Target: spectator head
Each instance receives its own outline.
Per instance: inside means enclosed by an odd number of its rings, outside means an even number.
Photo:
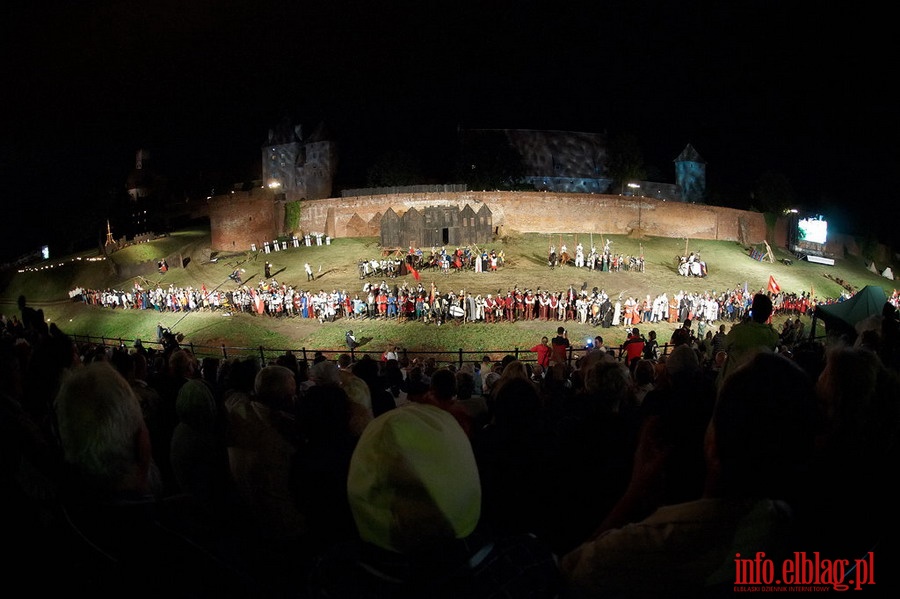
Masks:
[[[630,370],[621,362],[605,359],[590,359],[585,362],[582,374],[585,393],[598,400],[595,407],[604,412],[618,412],[627,407],[630,401],[634,399],[632,376]]]
[[[72,371],[64,378],[55,401],[57,423],[64,461],[73,471],[80,491],[103,496],[126,492],[150,492],[150,470],[152,461],[149,436],[138,399],[127,381],[107,362],[97,362]]]
[[[633,375],[636,385],[644,385],[651,384],[655,381],[656,375],[656,371],[654,363],[650,360],[642,359],[637,362]]]
[[[196,361],[192,353],[188,350],[182,349],[177,349],[169,356],[169,370],[172,376],[176,378],[192,378],[196,371]]]
[[[474,392],[475,387],[473,374],[469,371],[461,369],[460,371],[456,373],[456,393],[457,399],[462,400],[470,399]]]
[[[244,357],[229,360],[227,363],[227,375],[225,381],[225,390],[231,390],[240,391],[248,393],[252,391],[255,383],[255,379],[259,369],[258,361],[254,358]]]
[[[439,404],[444,404],[453,400],[456,394],[456,375],[448,369],[439,369],[432,374],[430,385],[430,393],[432,397]]]
[[[668,378],[671,382],[677,382],[683,380],[690,380],[700,371],[700,363],[698,357],[697,352],[687,344],[681,344],[676,346],[668,356],[665,362],[665,365]]]
[[[480,518],[481,490],[478,471],[470,441],[456,419],[449,413],[435,406],[424,404],[411,404],[400,409],[391,410],[373,420],[363,433],[352,456],[347,483],[348,497],[352,513],[362,540],[386,550],[407,554],[445,542],[467,537],[474,531]]]
[[[354,364],[352,370],[354,374],[370,385],[374,385],[377,383],[380,376],[380,363],[367,354]]]
[[[356,433],[352,429],[352,408],[350,399],[342,388],[335,386],[312,386],[297,401],[297,422],[299,431],[305,440],[315,443],[328,443],[348,433]]]
[[[315,363],[309,370],[309,377],[312,382],[317,385],[324,384],[330,384],[337,385],[340,383],[338,367],[333,362],[325,360]]]
[[[771,315],[773,311],[773,305],[771,299],[765,294],[758,293],[754,295],[751,306],[751,317],[754,322],[761,323],[765,323]]]
[[[680,328],[674,330],[671,337],[670,342],[675,347],[682,345],[689,344],[691,339],[690,331],[685,328]]]
[[[817,420],[812,384],[805,372],[785,357],[769,353],[760,353],[729,375],[722,384],[707,434],[707,460],[713,483],[712,492],[717,495],[748,496],[789,499],[803,482],[803,474],[809,466]]]
[[[270,365],[261,369],[256,377],[254,387],[255,399],[273,409],[293,412],[297,389],[295,374],[288,368],[277,365]]]
[[[292,352],[288,351],[278,356],[275,363],[290,369],[296,374],[298,370],[298,362],[296,356]]]

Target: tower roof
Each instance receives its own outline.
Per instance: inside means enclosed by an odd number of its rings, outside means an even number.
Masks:
[[[687,144],[687,145],[681,153],[675,160],[675,162],[692,162],[701,163],[705,164],[705,161],[693,147],[691,144]]]

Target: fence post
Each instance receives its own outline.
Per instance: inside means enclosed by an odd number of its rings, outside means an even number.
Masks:
[[[574,353],[574,347],[570,345],[569,344],[568,351],[567,366],[571,366],[573,351]]]
[[[223,359],[227,359],[227,353],[225,344],[223,343],[221,346],[222,349]]]
[[[265,362],[264,349],[262,345],[259,346],[260,357],[261,367],[265,367]]]
[[[514,355],[517,361],[519,358],[519,349],[517,346],[514,350]]]
[[[353,362],[357,361],[356,360],[355,355],[355,348],[351,346],[350,348],[351,360]]]
[[[307,351],[305,347],[304,346],[301,350],[303,358],[303,361],[307,361]]]
[[[461,368],[463,365],[463,349],[459,347],[458,353],[459,367]]]

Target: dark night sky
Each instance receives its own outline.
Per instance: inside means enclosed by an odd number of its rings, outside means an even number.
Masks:
[[[169,175],[233,171],[238,181],[258,159],[268,130],[287,114],[308,130],[323,121],[339,142],[343,165],[362,164],[385,144],[398,145],[441,166],[454,141],[456,127],[547,129],[636,134],[647,165],[657,168],[663,181],[674,182],[672,161],[689,142],[705,158],[710,185],[720,190],[748,190],[764,171],[780,172],[792,183],[801,205],[849,228],[887,227],[882,210],[893,210],[896,124],[889,109],[896,41],[886,18],[861,3],[841,11],[809,3],[757,1],[645,2],[351,2],[166,0],[143,3],[107,0],[87,3],[52,2],[10,9],[2,25],[5,123],[1,144],[4,187],[3,251],[26,250],[51,241],[57,227],[121,189],[138,148],[149,148],[155,168]],[[745,193],[729,204],[747,202]],[[875,191],[888,203],[872,200]]]

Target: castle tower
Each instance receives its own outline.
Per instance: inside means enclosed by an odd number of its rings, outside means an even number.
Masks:
[[[336,159],[334,143],[328,139],[322,124],[308,139],[304,138],[301,124],[294,126],[289,119],[285,117],[277,127],[269,131],[268,142],[262,148],[263,184],[278,193],[285,194],[289,200],[296,199],[318,199],[330,197],[332,190]]]
[[[675,160],[676,183],[681,189],[682,201],[690,203],[704,203],[706,188],[706,163],[689,143],[682,152]]]
[[[153,205],[154,183],[154,174],[150,167],[150,155],[144,148],[136,151],[135,164],[126,181],[126,189],[129,199],[124,221],[120,223],[124,228],[124,232],[126,236],[149,231],[151,220],[156,216]]]

